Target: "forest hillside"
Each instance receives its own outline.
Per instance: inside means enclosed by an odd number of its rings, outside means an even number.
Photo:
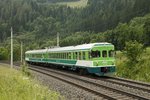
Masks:
[[[59,0],[43,0],[0,0],[0,40],[1,46],[5,49],[10,47],[10,30],[11,26],[13,27],[15,50],[14,48],[14,52],[20,52],[18,48],[20,47],[20,42],[22,41],[24,45],[24,50],[34,49],[38,49],[56,45],[56,34],[59,33],[60,35],[60,46],[76,45],[81,44],[95,42],[110,42],[114,44],[117,50],[121,50],[125,47],[125,42],[131,40],[136,40],[141,43],[145,46],[149,46],[150,44],[149,34],[150,30],[150,15],[147,13],[150,13],[150,0],[88,0],[86,7],[77,8],[75,7],[73,8],[66,5],[57,4],[61,1]],[[64,0],[64,2],[75,2],[80,0]]]

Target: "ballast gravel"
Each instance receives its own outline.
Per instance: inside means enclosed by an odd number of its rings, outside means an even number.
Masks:
[[[32,73],[36,80],[40,81],[42,84],[49,87],[49,89],[53,90],[59,93],[63,96],[64,96],[66,100],[104,100],[104,98],[100,98],[100,97],[93,94],[93,95],[87,91],[83,90],[69,84],[54,78],[40,73],[36,72],[33,71]]]

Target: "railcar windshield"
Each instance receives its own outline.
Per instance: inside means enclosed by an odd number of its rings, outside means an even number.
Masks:
[[[96,50],[97,51],[91,51],[91,54],[92,58],[99,58],[100,56],[100,51]]]
[[[114,57],[115,55],[115,51],[113,50],[97,50],[95,51],[91,51],[90,55],[91,55],[92,58],[98,58],[102,57],[103,58],[110,57]]]
[[[108,51],[104,50],[102,52],[102,57],[107,57],[107,52]]]
[[[114,50],[110,50],[109,53],[109,57],[114,57],[115,55],[115,51]]]

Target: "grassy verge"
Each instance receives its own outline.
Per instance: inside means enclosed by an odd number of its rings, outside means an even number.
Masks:
[[[149,82],[150,82],[150,48],[149,49],[148,47],[142,55],[141,59],[136,64],[132,65],[128,63],[128,59],[127,58],[122,52],[118,51],[116,55],[116,61],[117,71],[116,75],[120,77],[127,78],[140,81]],[[133,67],[132,68],[132,69],[129,68]]]
[[[88,0],[79,0],[81,1],[69,2],[61,2],[57,4],[66,5],[70,7],[75,8],[85,7],[87,4]]]
[[[48,89],[48,88],[41,85],[37,82],[34,80],[30,79],[30,78],[25,76],[20,72],[14,69],[12,69],[5,66],[7,65],[0,65],[0,100],[60,100],[65,99],[57,93]]]

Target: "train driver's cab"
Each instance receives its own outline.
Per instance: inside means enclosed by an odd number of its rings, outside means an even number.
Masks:
[[[91,58],[102,58],[100,57],[104,58],[111,57],[111,58],[115,56],[115,51],[113,50],[91,50]]]

